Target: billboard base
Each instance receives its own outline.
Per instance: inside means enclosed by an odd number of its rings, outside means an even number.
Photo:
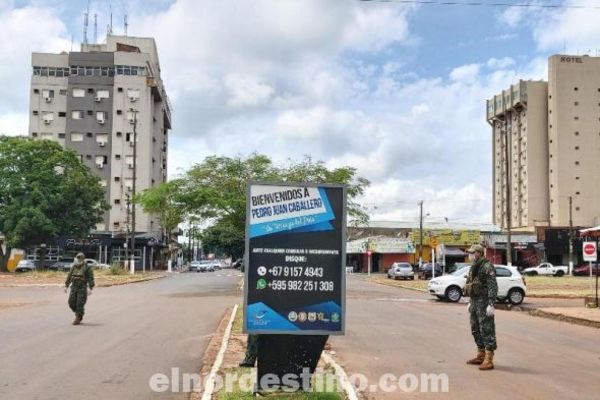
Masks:
[[[258,348],[257,381],[256,392],[266,392],[279,390],[294,391],[309,391],[312,377],[329,336],[325,335],[262,335],[258,337]]]

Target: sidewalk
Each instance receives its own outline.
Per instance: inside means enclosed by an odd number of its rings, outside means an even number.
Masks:
[[[600,308],[586,308],[582,307],[578,308],[570,307],[550,307],[546,308],[541,308],[530,311],[530,315],[548,318],[590,327],[600,328]]]

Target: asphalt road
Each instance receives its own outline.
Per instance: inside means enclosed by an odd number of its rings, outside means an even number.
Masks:
[[[496,319],[498,347],[495,359],[496,370],[481,372],[476,367],[466,365],[465,361],[474,356],[475,348],[470,331],[466,304],[450,304],[433,300],[425,293],[368,283],[360,276],[350,276],[348,282],[347,317],[347,336],[332,338],[331,343],[349,374],[360,373],[367,376],[370,384],[377,384],[382,375],[389,373],[399,377],[408,373],[418,377],[422,374],[448,374],[449,393],[421,393],[419,389],[410,393],[400,391],[370,394],[368,398],[377,400],[418,398],[431,399],[489,400],[494,399],[600,399],[600,330],[531,316],[523,312],[496,310]],[[405,381],[404,388],[411,389],[410,379]]]
[[[226,270],[219,273],[185,273],[154,281],[129,285],[95,289],[88,301],[84,323],[79,326],[72,326],[73,315],[67,305],[67,297],[59,287],[31,288],[0,288],[0,300],[23,303],[27,305],[0,310],[0,399],[113,399],[185,399],[187,395],[172,392],[158,393],[150,391],[149,378],[156,373],[172,374],[172,368],[179,368],[179,373],[197,373],[201,365],[202,355],[226,308],[241,300],[241,293],[237,289],[240,279],[238,272]]]

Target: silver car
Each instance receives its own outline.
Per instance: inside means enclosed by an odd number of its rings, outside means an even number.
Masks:
[[[392,265],[388,271],[388,278],[397,280],[398,279],[409,279],[414,280],[414,273],[412,265],[410,263],[402,262],[397,262]]]

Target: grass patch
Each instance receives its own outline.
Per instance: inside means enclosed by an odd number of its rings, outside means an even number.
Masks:
[[[68,271],[31,271],[33,272],[13,273],[0,273],[0,285],[31,285],[64,284]],[[120,283],[128,283],[146,280],[149,278],[165,275],[164,271],[149,272],[143,273],[137,273],[132,275],[123,270],[120,271],[111,269],[101,270],[94,270],[94,275],[96,286],[105,286]]]
[[[232,327],[232,334],[241,334],[243,329],[243,305],[239,305],[236,314]]]
[[[415,276],[415,280],[396,280],[387,278],[387,274],[377,274],[367,278],[368,281],[380,284],[408,289],[423,291],[427,291],[428,280],[418,280]]]
[[[327,382],[333,382],[330,386],[334,389],[321,392],[313,392],[291,393],[282,392],[266,393],[262,394],[261,397],[276,400],[343,400],[347,397],[337,391],[337,379],[331,371],[317,371],[313,380],[313,389],[320,378]],[[231,386],[231,391],[227,391],[225,387],[217,393],[216,400],[237,400],[254,399],[253,395],[251,390],[244,389],[240,388],[239,379],[249,374],[253,374],[252,370],[248,368],[233,368],[226,371],[225,373],[232,377],[235,377],[235,384]],[[253,387],[254,382],[250,383]]]

